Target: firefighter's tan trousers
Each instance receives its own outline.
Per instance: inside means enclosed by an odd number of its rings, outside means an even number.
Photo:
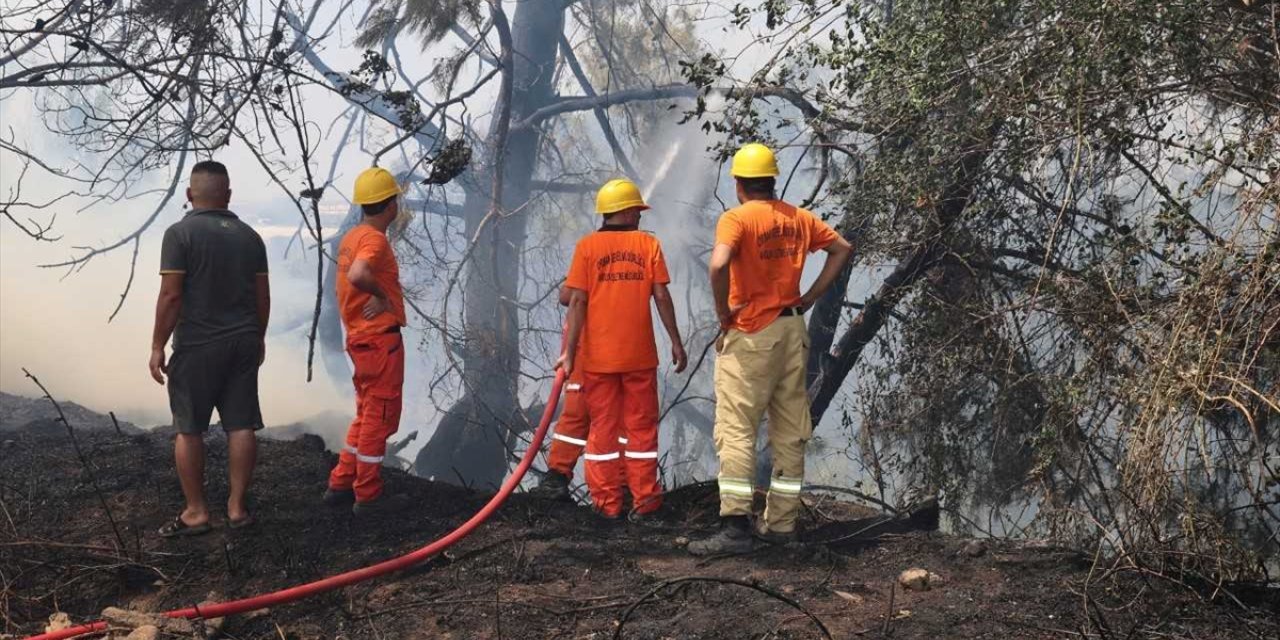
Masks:
[[[718,479],[722,516],[751,515],[755,472],[756,435],[763,415],[769,412],[768,435],[773,457],[772,475],[767,498],[764,524],[767,531],[781,533],[795,531],[804,471],[805,446],[813,431],[805,385],[809,340],[802,316],[781,316],[761,331],[751,334],[731,330],[724,338],[717,355],[715,372],[716,408],[714,439],[720,463]]]

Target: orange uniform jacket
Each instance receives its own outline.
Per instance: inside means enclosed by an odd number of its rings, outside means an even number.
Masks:
[[[807,254],[824,249],[838,238],[838,234],[819,218],[807,210],[779,200],[755,200],[743,204],[724,213],[717,224],[716,243],[734,248],[734,258],[730,263],[730,285],[729,304],[732,309],[742,304],[748,305],[735,316],[733,328],[748,333],[756,333],[773,322],[785,308],[799,306],[801,295],[799,286]]]

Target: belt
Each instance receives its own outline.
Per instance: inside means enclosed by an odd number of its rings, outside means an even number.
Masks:
[[[389,334],[397,334],[401,332],[401,327],[398,325],[394,325],[384,330],[383,334],[384,333]]]
[[[795,307],[787,307],[782,309],[779,315],[782,316],[804,316],[804,308],[797,306]]]

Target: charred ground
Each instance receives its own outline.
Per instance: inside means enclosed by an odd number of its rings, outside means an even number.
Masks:
[[[972,543],[934,533],[886,534],[878,541],[765,549],[746,556],[706,560],[692,559],[681,548],[686,539],[714,526],[715,487],[701,484],[672,492],[668,522],[603,528],[586,509],[517,495],[470,539],[416,569],[272,610],[235,617],[224,628],[230,638],[610,638],[628,609],[662,582],[684,577],[722,578],[752,583],[793,601],[823,622],[834,637],[970,638],[1280,638],[1275,600],[1252,600],[1250,610],[1210,602],[1201,595],[1153,578],[1091,570],[1090,559],[1074,552],[1005,542]],[[316,437],[262,442],[253,506],[259,522],[248,531],[230,532],[216,514],[214,534],[171,542],[154,536],[156,528],[180,509],[181,499],[171,461],[170,434],[80,430],[77,434],[120,532],[114,532],[61,423],[39,420],[5,433],[0,441],[0,633],[21,635],[42,631],[50,613],[67,612],[76,623],[93,619],[108,605],[155,611],[279,589],[407,552],[457,526],[488,499],[487,495],[390,471],[389,488],[410,494],[416,507],[400,516],[356,523],[347,510],[327,510],[317,501],[333,458]],[[746,586],[697,580],[671,584],[633,608],[621,632],[623,638],[822,638],[813,621],[780,599]],[[859,516],[857,508],[828,501],[807,510],[810,528],[854,532],[858,526],[838,524]],[[210,435],[208,471],[211,505],[225,499],[225,440]],[[905,591],[895,585],[898,574],[909,567],[923,567],[942,576],[944,584],[927,591]]]

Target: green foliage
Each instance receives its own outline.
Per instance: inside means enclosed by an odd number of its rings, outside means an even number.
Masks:
[[[1265,257],[1275,253],[1280,98],[1273,14],[1194,2],[1021,1],[959,0],[948,2],[894,2],[891,19],[881,8],[848,2],[818,8],[767,3],[758,9],[778,42],[802,33],[809,42],[780,51],[756,80],[802,88],[820,112],[806,123],[833,152],[824,206],[842,216],[841,228],[855,237],[861,264],[898,263],[918,247],[937,247],[937,257],[910,287],[848,388],[863,397],[859,439],[876,454],[876,474],[887,468],[911,484],[943,490],[954,507],[1033,501],[1042,533],[1102,541],[1131,552],[1189,550],[1214,558],[1214,572],[1240,575],[1255,570],[1253,551],[1239,541],[1280,528],[1255,477],[1280,452],[1274,426],[1280,419],[1276,373],[1276,325],[1262,319],[1280,315],[1280,266]],[[715,127],[734,136],[763,135],[775,120],[751,116],[754,101],[744,98]],[[704,87],[719,83],[724,68],[705,58],[686,65],[686,78]],[[1254,509],[1232,511],[1232,529],[1202,527],[1242,501]],[[820,18],[831,26],[817,34],[806,30]]]

